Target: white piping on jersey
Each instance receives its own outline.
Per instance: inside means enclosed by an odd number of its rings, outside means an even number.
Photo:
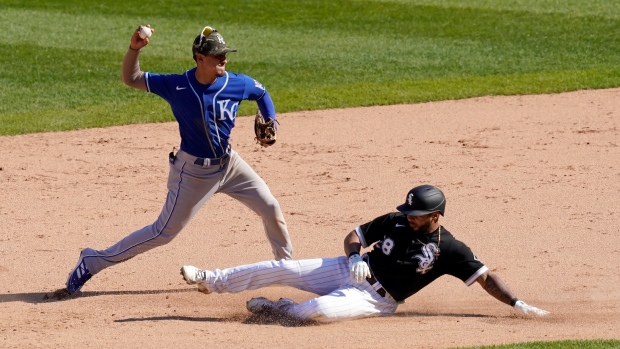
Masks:
[[[148,79],[149,73],[147,72],[145,72],[145,80],[146,84],[147,92],[151,92],[149,82],[149,77]]]
[[[360,226],[359,226],[355,228],[355,231],[360,241],[362,247],[364,248],[368,247],[368,246],[363,235],[363,233],[361,230]]]
[[[185,74],[186,78],[190,87],[192,91],[196,97],[198,99],[201,111],[201,118],[202,118],[205,131],[207,139],[209,143],[212,152],[215,156],[215,151],[213,145],[209,136],[208,129],[204,116],[204,107],[202,98],[200,97],[194,88],[190,81],[188,74],[189,70],[185,72]]]
[[[214,123],[219,146],[221,147],[223,152],[225,152],[225,150],[222,145],[221,143],[221,139],[219,135],[219,130],[217,126],[216,109],[216,101],[218,96],[227,86],[229,79],[229,77],[228,72],[225,72],[226,79],[223,86],[219,91],[215,93],[212,103],[213,107],[213,119]],[[217,155],[214,151],[214,156],[218,156]]]
[[[266,92],[266,89],[263,89],[263,93],[258,99],[257,97],[257,101],[263,98]]]
[[[483,274],[488,271],[488,267],[484,266],[479,269],[469,278],[465,281],[465,283],[468,287],[469,286],[475,282],[477,278]]]

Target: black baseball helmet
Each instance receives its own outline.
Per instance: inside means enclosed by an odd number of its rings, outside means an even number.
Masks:
[[[443,216],[444,214],[446,202],[445,196],[441,190],[431,185],[421,185],[410,190],[407,195],[405,203],[397,207],[397,210],[408,216],[421,216],[435,212],[439,212]]]

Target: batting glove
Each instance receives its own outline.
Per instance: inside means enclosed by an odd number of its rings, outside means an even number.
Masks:
[[[359,254],[352,254],[349,258],[349,265],[350,269],[351,279],[358,284],[363,282],[367,278],[371,276],[370,270],[367,263],[363,260]]]
[[[540,316],[544,316],[549,314],[549,312],[527,304],[524,302],[519,300],[515,303],[513,307],[519,312],[523,315],[529,316],[530,315]]]

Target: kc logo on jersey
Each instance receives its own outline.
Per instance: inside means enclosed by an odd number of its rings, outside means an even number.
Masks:
[[[239,102],[232,102],[232,104],[230,99],[227,99],[223,100],[217,100],[217,102],[219,109],[219,118],[218,120],[222,121],[226,119],[227,116],[232,122],[236,116],[237,111],[239,106]]]

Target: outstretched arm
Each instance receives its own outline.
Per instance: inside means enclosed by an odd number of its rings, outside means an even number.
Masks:
[[[515,296],[505,283],[494,273],[490,272],[486,272],[477,279],[478,282],[482,287],[485,291],[495,298],[502,302],[506,304],[511,304],[511,300],[515,298]]]
[[[122,81],[128,86],[146,91],[147,89],[144,74],[140,69],[138,57],[141,48],[149,44],[149,38],[142,39],[139,34],[141,26],[137,29],[132,35],[130,45],[122,63]]]
[[[510,305],[523,315],[529,315],[531,314],[539,316],[543,316],[549,314],[549,312],[529,305],[518,299],[503,281],[493,272],[486,272],[477,279],[478,282],[484,290],[495,298],[504,303]]]

